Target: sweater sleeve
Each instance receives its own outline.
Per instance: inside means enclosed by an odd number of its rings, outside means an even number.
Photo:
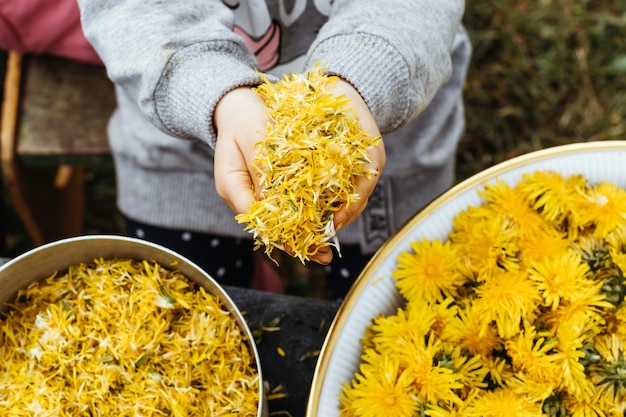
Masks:
[[[199,139],[215,146],[215,131],[211,121],[215,106],[224,93],[238,86],[258,84],[261,80],[255,69],[256,60],[246,47],[243,39],[232,32],[233,13],[219,0],[163,1],[159,0],[79,0],[83,29],[87,38],[94,47],[104,62],[111,80],[124,89],[137,104],[144,115],[160,129],[171,135],[189,139]]]
[[[452,72],[451,54],[455,36],[459,30],[464,10],[464,2],[457,0],[386,1],[374,0],[335,0],[328,20],[321,30],[316,40],[309,50],[307,68],[311,67],[317,62],[326,62],[326,72],[339,76],[351,82],[364,98],[376,120],[381,132],[386,133],[405,125],[423,111],[439,89],[449,78]]]

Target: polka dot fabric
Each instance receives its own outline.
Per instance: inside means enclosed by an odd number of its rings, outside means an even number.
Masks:
[[[126,218],[125,230],[128,236],[135,237],[159,244],[184,256],[198,265],[222,285],[245,287],[250,287],[251,283],[254,265],[254,254],[252,241],[181,230],[166,229],[145,224]]]
[[[332,263],[325,267],[325,271],[331,298],[336,299],[344,298],[354,282],[370,259],[373,255],[362,255],[359,245],[341,245],[341,250],[342,256],[340,257],[335,252]]]

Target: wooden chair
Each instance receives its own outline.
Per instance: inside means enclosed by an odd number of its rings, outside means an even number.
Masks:
[[[2,179],[10,199],[34,245],[39,245],[53,240],[82,234],[85,210],[85,167],[103,158],[110,158],[106,130],[108,120],[115,106],[113,85],[107,77],[104,67],[85,64],[49,56],[21,55],[10,51],[7,61],[0,124],[0,158]]]

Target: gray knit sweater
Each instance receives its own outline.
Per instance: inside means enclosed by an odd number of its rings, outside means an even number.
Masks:
[[[184,0],[79,0],[83,27],[87,37],[104,62],[118,93],[118,107],[109,124],[109,136],[117,172],[118,206],[127,217],[159,226],[233,236],[249,236],[216,192],[213,177],[213,149],[217,135],[211,122],[215,105],[226,92],[238,86],[259,84],[258,69],[276,76],[289,71],[302,72],[312,68],[316,62],[324,62],[328,73],[336,74],[352,83],[365,99],[383,134],[388,163],[362,217],[338,233],[341,244],[360,244],[365,252],[372,252],[417,211],[452,184],[454,173],[454,154],[464,126],[462,93],[471,47],[461,22],[465,2],[456,0]]]

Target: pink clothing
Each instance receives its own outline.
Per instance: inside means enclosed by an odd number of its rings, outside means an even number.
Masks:
[[[0,0],[0,49],[22,53],[47,54],[93,64],[101,64],[101,60],[84,36],[81,25],[79,9],[76,0]]]

